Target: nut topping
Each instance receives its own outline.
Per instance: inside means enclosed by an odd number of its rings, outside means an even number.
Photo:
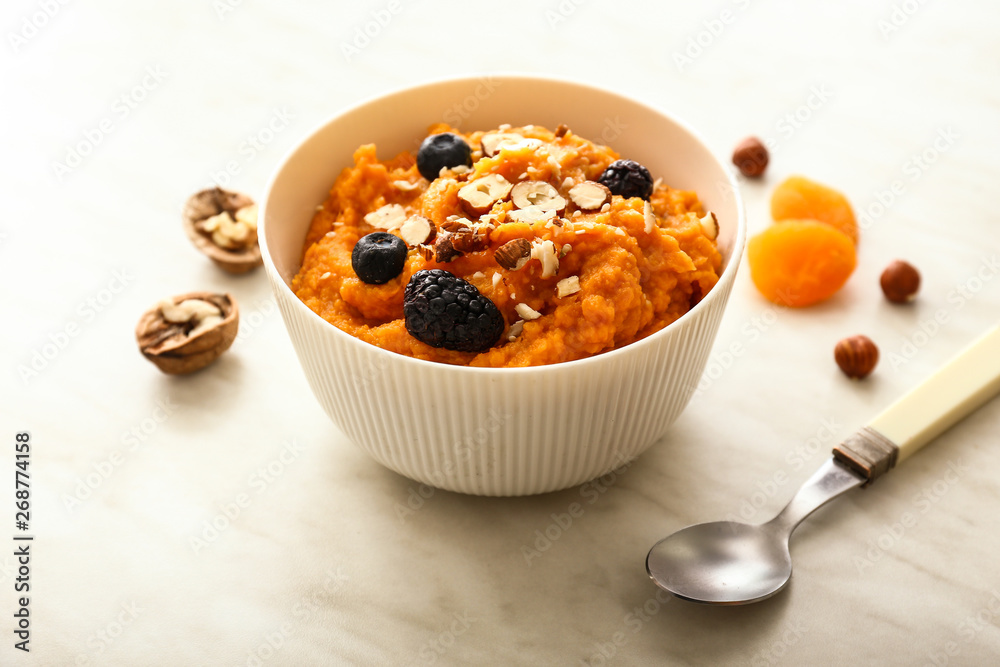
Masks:
[[[438,235],[433,247],[434,251],[434,258],[437,263],[446,263],[463,254],[453,246],[454,233],[446,232]]]
[[[435,227],[432,221],[425,217],[417,215],[412,215],[400,226],[399,231],[400,236],[408,246],[413,247],[426,243],[429,239],[433,237],[435,232]]]
[[[606,203],[611,202],[612,192],[604,185],[594,181],[585,181],[572,187],[569,191],[570,198],[579,209],[586,210],[595,210],[599,209]]]
[[[734,150],[732,161],[744,176],[752,178],[761,176],[765,171],[769,161],[769,154],[765,145],[757,137],[748,137],[738,144]]]
[[[511,194],[512,201],[517,208],[522,209],[532,206],[536,206],[546,211],[555,211],[557,215],[562,213],[566,208],[567,202],[552,185],[544,181],[522,181],[512,187]]]
[[[460,229],[452,234],[450,239],[454,249],[462,253],[476,252],[486,249],[489,245],[489,236],[490,228],[485,225],[480,228],[474,229],[470,227]]]
[[[505,243],[494,251],[494,257],[497,262],[502,268],[513,271],[521,269],[527,263],[531,256],[532,247],[529,241],[522,238],[518,238]]]
[[[717,238],[719,229],[717,218],[713,212],[708,212],[705,216],[699,219],[699,221],[707,237],[713,240]]]
[[[644,231],[647,233],[651,233],[656,225],[656,219],[653,213],[651,205],[649,201],[644,201],[644,220],[645,224]]]
[[[515,307],[515,310],[520,317],[525,321],[529,321],[537,319],[542,316],[540,312],[536,311],[526,304],[522,303],[518,303]]]
[[[194,245],[223,269],[232,273],[243,273],[263,264],[257,239],[257,207],[249,196],[216,187],[198,192],[190,197],[185,205],[182,217],[186,233]]]
[[[491,174],[475,180],[461,188],[458,192],[458,197],[466,211],[472,216],[479,216],[490,211],[495,203],[506,198],[511,191],[512,185],[502,176],[498,174]]]
[[[534,241],[531,246],[531,258],[539,260],[542,266],[541,278],[546,278],[554,276],[558,271],[559,263],[558,252],[554,244],[551,240]]]
[[[560,138],[566,135],[569,131],[568,125],[560,123],[557,127],[554,133],[555,138]]]
[[[374,211],[369,213],[364,216],[364,221],[371,226],[381,230],[392,231],[399,228],[407,220],[407,215],[404,208],[398,204],[387,204]]]
[[[556,210],[545,210],[538,206],[531,205],[521,209],[510,210],[507,214],[507,218],[515,222],[532,223],[549,221],[554,220],[557,216]]]
[[[142,354],[163,372],[169,374],[188,374],[208,366],[230,347],[237,335],[239,316],[236,301],[231,295],[197,292],[165,299],[142,315],[136,327],[136,339]]]
[[[484,155],[488,157],[493,157],[502,149],[514,151],[520,150],[526,148],[536,149],[542,145],[542,141],[534,138],[526,138],[519,134],[513,133],[492,133],[483,135],[481,142]]]
[[[842,371],[851,379],[862,379],[866,377],[874,370],[879,358],[879,351],[875,343],[868,337],[861,335],[857,335],[843,339],[836,344],[834,352],[835,360]]]
[[[885,296],[891,303],[904,304],[910,302],[915,298],[920,286],[921,278],[920,274],[916,268],[907,262],[900,260],[895,260],[884,270],[880,277],[880,285]]]
[[[581,287],[578,276],[574,275],[561,280],[556,284],[557,294],[557,298],[562,298],[576,293],[580,291]]]

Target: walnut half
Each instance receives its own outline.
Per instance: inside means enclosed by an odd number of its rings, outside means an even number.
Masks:
[[[142,315],[136,327],[136,337],[141,353],[166,374],[188,374],[208,366],[232,345],[238,330],[239,315],[237,303],[231,294],[217,294],[206,292],[195,292],[164,299]]]
[[[257,207],[251,198],[245,195],[216,187],[195,193],[186,202],[183,213],[184,228],[189,238],[197,248],[223,269],[231,273],[244,273],[263,264],[257,238]]]

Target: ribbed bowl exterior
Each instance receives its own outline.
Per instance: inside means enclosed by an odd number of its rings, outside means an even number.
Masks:
[[[437,82],[400,91],[347,110],[320,127],[289,154],[273,176],[261,206],[259,237],[266,271],[293,344],[312,390],[327,414],[349,438],[381,464],[418,482],[457,492],[499,496],[535,494],[566,488],[596,478],[630,461],[659,439],[688,403],[703,371],[735,278],[746,232],[742,203],[732,177],[690,129],[654,109],[618,95],[572,82],[521,76],[500,76]],[[584,360],[531,368],[483,369],[433,363],[391,353],[346,334],[310,311],[288,288],[300,262],[303,239],[313,212],[359,142],[376,141],[384,156],[409,146],[452,100],[479,100],[488,88],[504,92],[466,114],[469,128],[490,128],[505,122],[555,125],[565,121],[582,136],[602,137],[625,155],[635,156],[671,185],[697,191],[708,209],[719,214],[724,269],[717,285],[691,311],[666,328],[636,343]],[[613,118],[619,137],[604,136]],[[662,150],[650,151],[650,138]]]

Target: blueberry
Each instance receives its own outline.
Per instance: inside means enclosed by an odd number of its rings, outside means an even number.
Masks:
[[[653,187],[653,181],[649,172],[646,167],[632,160],[617,160],[607,167],[597,180],[608,187],[612,194],[621,196],[625,198],[638,197],[648,200],[652,193]]]
[[[442,168],[453,168],[461,165],[472,166],[471,149],[465,140],[453,133],[442,133],[428,136],[422,143],[417,153],[417,166],[421,175],[429,181],[436,180]]]
[[[489,349],[500,339],[505,327],[503,316],[495,304],[472,284],[444,270],[434,269],[419,271],[411,277],[404,291],[403,309],[407,331],[415,338],[433,347],[465,352],[482,352]]]
[[[362,281],[368,284],[383,284],[400,275],[404,267],[407,256],[407,246],[398,236],[385,232],[375,232],[362,237],[356,244],[352,252],[352,266],[355,272]]]

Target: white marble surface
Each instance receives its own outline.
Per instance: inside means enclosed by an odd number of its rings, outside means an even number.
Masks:
[[[643,571],[644,555],[656,539],[688,523],[741,514],[757,521],[777,509],[837,442],[998,320],[1000,222],[995,197],[1000,137],[1000,5],[988,2],[732,2],[690,3],[509,2],[501,4],[450,2],[267,3],[262,0],[58,3],[20,0],[3,4],[0,263],[3,285],[2,439],[29,428],[33,437],[32,651],[28,656],[12,648],[13,547],[0,549],[0,663],[49,665],[394,664],[989,664],[1000,651],[1000,449],[1000,403],[993,401],[879,483],[818,512],[795,535],[796,574],[788,590],[769,602],[744,608],[707,608],[659,597]],[[258,196],[280,155],[323,118],[358,100],[421,79],[502,70],[566,75],[641,97],[693,123],[721,156],[749,132],[775,140],[768,178],[744,186],[752,233],[768,225],[768,193],[784,176],[799,172],[841,188],[868,217],[856,274],[830,303],[796,313],[769,307],[741,272],[702,390],[663,441],[606,483],[533,498],[485,499],[430,491],[379,467],[345,440],[313,400],[260,272],[234,279],[213,268],[185,239],[177,215],[184,197],[230,166],[233,186]],[[162,377],[135,349],[132,330],[140,312],[164,296],[201,288],[233,291],[243,307],[242,338],[213,369],[185,379]],[[884,357],[876,374],[863,384],[845,381],[831,361],[835,340],[861,331],[880,343]],[[925,289],[912,307],[890,307],[876,288],[881,268],[900,256],[923,270]],[[376,12],[392,18],[348,61],[343,48]],[[3,484],[5,542],[14,531],[11,471]],[[67,174],[57,174],[72,146],[97,143]],[[576,501],[585,511],[563,530],[550,525]],[[679,67],[674,56],[701,39],[701,53]],[[933,333],[920,332],[940,309],[949,321]],[[898,181],[894,200],[879,213],[879,195]],[[12,471],[12,446],[4,445],[3,470]],[[547,530],[558,537],[549,545],[535,540]],[[546,547],[529,561],[524,549]]]

